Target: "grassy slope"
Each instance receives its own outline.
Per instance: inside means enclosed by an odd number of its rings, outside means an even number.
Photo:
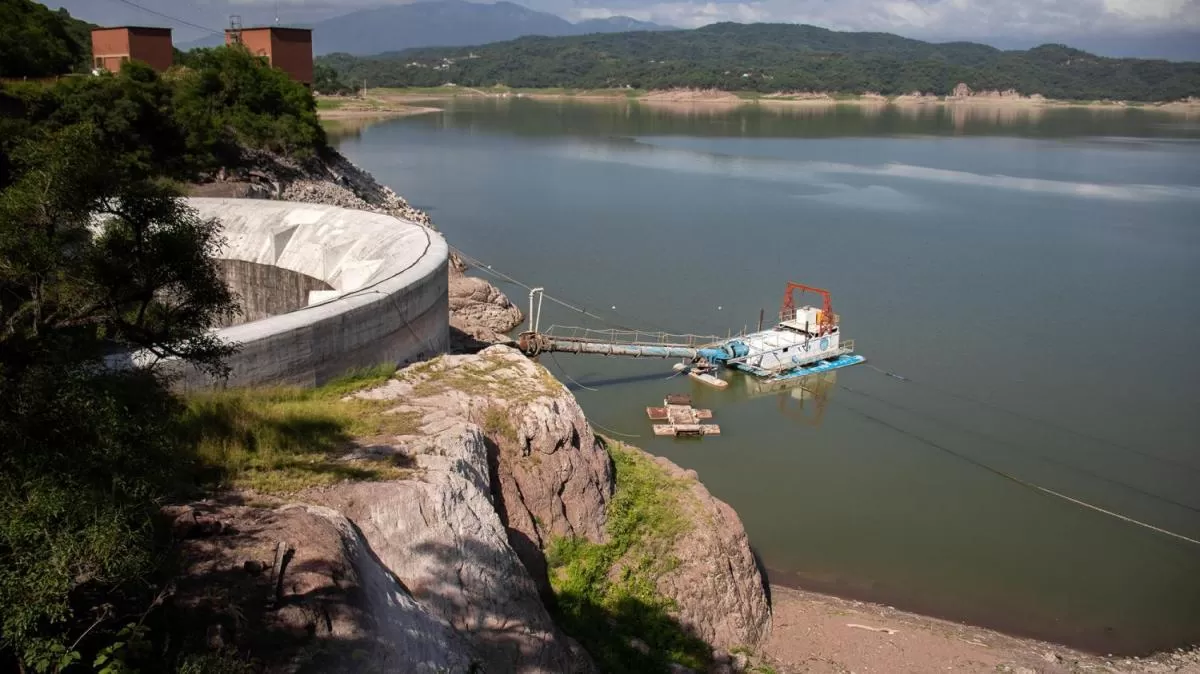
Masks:
[[[418,429],[416,415],[388,413],[389,402],[345,399],[348,393],[385,382],[395,370],[388,366],[352,373],[316,389],[289,388],[243,389],[200,393],[189,396],[184,424],[210,481],[222,486],[249,489],[263,493],[285,493],[344,480],[378,480],[404,478],[409,471],[387,459],[342,460],[354,446],[356,438],[414,433]]]
[[[655,580],[680,562],[670,554],[674,541],[692,526],[679,512],[678,499],[688,498],[684,483],[667,475],[661,468],[642,455],[613,441],[607,445],[615,465],[616,491],[608,507],[608,543],[598,545],[582,539],[564,538],[554,541],[547,555],[551,582],[557,598],[557,616],[561,626],[584,645],[603,671],[664,671],[672,661],[696,669],[703,669],[712,658],[709,645],[686,632],[669,614],[674,603],[658,595]]]

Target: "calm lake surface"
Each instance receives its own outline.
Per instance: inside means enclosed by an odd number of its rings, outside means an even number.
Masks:
[[[341,151],[429,213],[454,245],[507,273],[623,326],[710,334],[755,327],[762,307],[771,321],[789,279],[830,289],[846,335],[869,361],[792,391],[758,393],[741,374],[722,392],[671,375],[670,362],[558,356],[542,363],[588,387],[572,386],[590,419],[631,442],[697,471],[710,491],[736,508],[773,583],[798,585],[1101,651],[1131,653],[1200,642],[1200,547],[1087,509],[997,474],[993,470],[1187,537],[1200,536],[1200,122],[1141,111],[754,107],[714,109],[487,99],[443,101],[444,112],[379,123],[340,139]],[[714,413],[724,435],[693,442],[654,438],[644,410],[670,392],[690,392]],[[601,325],[547,302],[542,324]],[[525,289],[499,284],[518,305],[527,304]]]

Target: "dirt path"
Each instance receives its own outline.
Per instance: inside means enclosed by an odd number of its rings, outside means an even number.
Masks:
[[[781,674],[924,674],[934,672],[1008,672],[1012,674],[1074,674],[1088,672],[1140,674],[1163,673],[1200,674],[1200,652],[1163,654],[1146,659],[1097,657],[1039,641],[1011,637],[986,629],[962,625],[863,602],[842,599],[796,589],[772,586],[773,622],[771,637],[760,650]]]

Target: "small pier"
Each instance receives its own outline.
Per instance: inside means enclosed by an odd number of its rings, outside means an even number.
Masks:
[[[651,420],[668,422],[652,425],[655,436],[695,437],[720,434],[719,425],[701,423],[701,421],[711,419],[713,415],[711,410],[693,408],[690,396],[682,394],[670,394],[664,401],[663,407],[646,407],[647,415]]]

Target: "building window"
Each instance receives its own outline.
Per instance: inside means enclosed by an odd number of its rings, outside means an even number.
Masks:
[[[104,59],[101,57],[96,57],[94,60],[94,67],[99,69],[104,67]]]

